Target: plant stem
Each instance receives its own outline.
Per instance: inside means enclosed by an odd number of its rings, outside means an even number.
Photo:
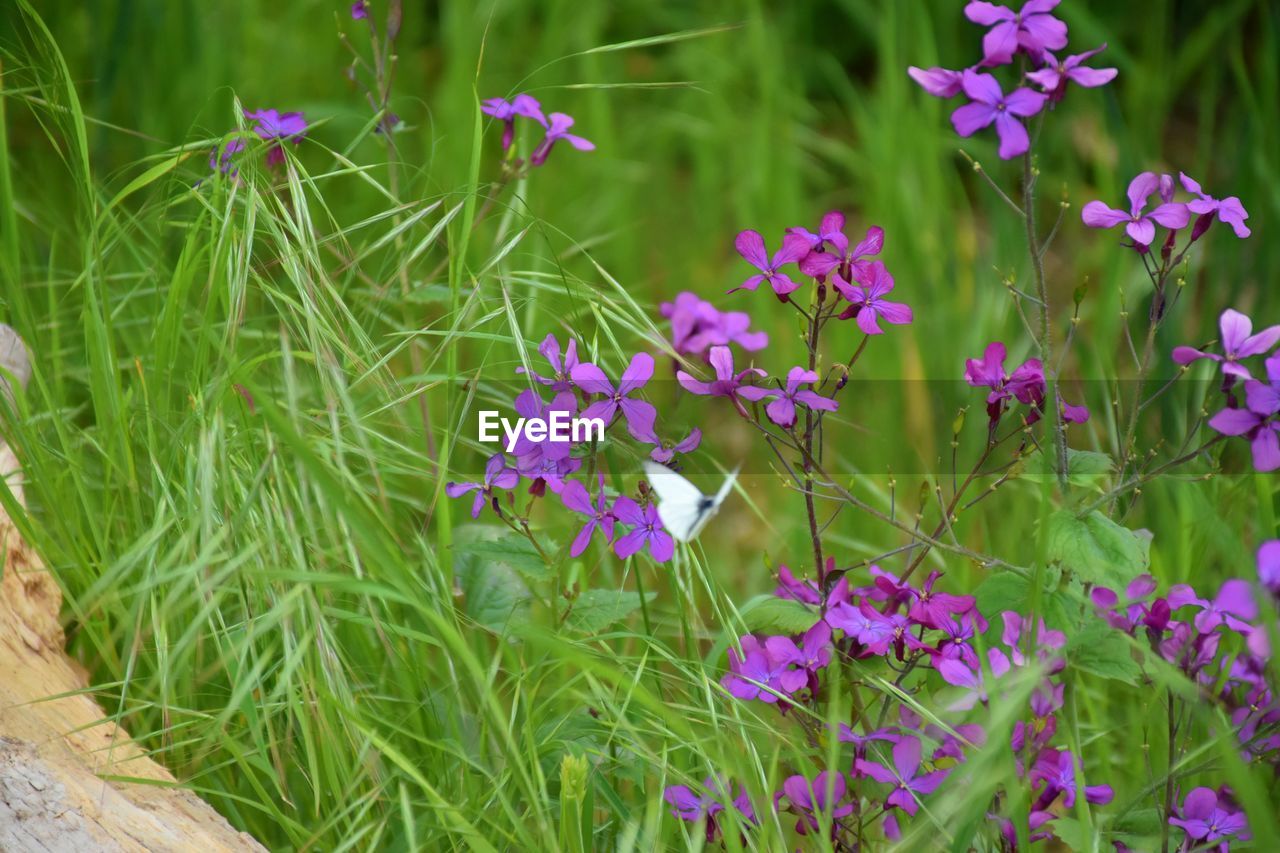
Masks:
[[[1023,201],[1022,210],[1037,292],[1040,323],[1039,346],[1042,364],[1046,372],[1046,393],[1054,436],[1054,444],[1057,456],[1056,465],[1060,488],[1065,491],[1067,484],[1067,467],[1068,463],[1065,427],[1059,402],[1057,377],[1052,356],[1052,336],[1049,313],[1050,307],[1043,265],[1043,256],[1036,230],[1034,203],[1034,177],[1030,148],[1023,156]]]

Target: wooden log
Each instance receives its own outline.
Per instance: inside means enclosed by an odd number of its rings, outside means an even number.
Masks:
[[[237,832],[210,805],[179,785],[170,772],[147,756],[122,727],[115,725],[87,690],[87,674],[64,652],[64,635],[58,618],[63,596],[54,578],[19,533],[8,513],[0,506],[0,551],[4,558],[0,598],[0,851],[97,851],[256,851],[265,849],[246,833]],[[12,329],[0,324],[0,393],[9,393],[11,378],[25,385],[31,369],[25,345]],[[24,499],[20,464],[8,444],[0,439],[0,472],[19,501]],[[146,781],[121,783],[120,777]]]

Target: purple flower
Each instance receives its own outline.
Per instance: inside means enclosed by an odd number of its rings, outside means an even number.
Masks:
[[[710,349],[709,360],[717,378],[710,382],[701,382],[682,370],[676,372],[678,382],[689,392],[696,395],[719,396],[729,398],[743,417],[749,417],[740,398],[752,400],[761,398],[756,392],[766,390],[742,384],[746,379],[753,375],[762,377],[766,375],[764,371],[756,368],[750,368],[735,374],[733,368],[733,356],[728,346],[717,346]]]
[[[977,0],[973,0],[965,8],[965,16],[974,23],[991,28],[983,38],[984,66],[1007,64],[1019,48],[1035,59],[1045,50],[1057,50],[1066,46],[1068,34],[1065,23],[1049,14],[1061,0],[1028,0],[1016,14],[1007,7]]]
[[[1186,204],[1165,201],[1149,213],[1144,213],[1145,206],[1150,196],[1159,190],[1161,179],[1155,173],[1148,171],[1138,175],[1130,182],[1127,192],[1131,209],[1127,212],[1112,208],[1097,200],[1087,203],[1082,210],[1082,220],[1087,226],[1095,228],[1111,228],[1125,222],[1127,234],[1143,252],[1154,241],[1156,224],[1175,230],[1187,226],[1190,214]]]
[[[1118,71],[1114,68],[1093,69],[1084,66],[1083,62],[1105,49],[1105,43],[1096,49],[1079,54],[1068,56],[1059,62],[1052,53],[1045,51],[1043,55],[1045,67],[1027,74],[1027,78],[1041,86],[1049,96],[1051,101],[1060,101],[1064,95],[1069,81],[1086,88],[1098,87],[1107,84],[1117,76]]]
[[[246,148],[245,142],[241,139],[229,139],[221,148],[221,154],[216,147],[211,153],[209,159],[209,167],[211,171],[217,171],[234,178],[238,172],[233,162],[233,156]]]
[[[1047,96],[1024,87],[1016,89],[1006,97],[993,75],[965,70],[963,78],[963,90],[972,102],[955,110],[951,118],[954,129],[961,137],[968,137],[994,123],[1000,142],[998,153],[1002,159],[1011,159],[1025,153],[1029,147],[1029,137],[1018,117],[1028,117],[1039,113],[1047,101]]]
[[[264,141],[277,140],[268,151],[266,163],[269,168],[284,162],[285,158],[282,141],[290,141],[297,146],[308,129],[303,112],[278,113],[274,108],[256,111],[248,111],[244,113],[245,118],[255,122],[254,131]]]
[[[549,431],[543,439],[535,441],[522,432],[516,439],[511,449],[516,458],[516,469],[520,474],[533,480],[541,479],[547,482],[555,493],[559,491],[563,478],[579,468],[582,460],[571,458],[572,442],[566,439],[555,439]],[[569,391],[558,393],[549,404],[544,404],[538,392],[531,388],[523,391],[516,397],[513,407],[518,415],[527,420],[540,419],[549,422],[554,411],[566,412],[571,418],[577,411],[577,401],[575,396]]]
[[[657,413],[653,405],[645,401],[631,398],[630,394],[644,387],[654,373],[654,360],[648,353],[640,352],[634,356],[615,387],[599,367],[591,363],[581,363],[574,366],[570,372],[573,383],[588,394],[602,394],[604,398],[589,405],[580,415],[584,419],[599,418],[609,425],[620,410],[626,420],[628,431],[636,440],[648,443],[659,443],[653,428]]]
[[[808,580],[798,580],[786,565],[778,565],[778,585],[773,594],[780,598],[795,600],[806,604],[817,605],[821,603],[821,598],[815,582]],[[1280,564],[1280,554],[1276,560]]]
[[[777,703],[781,691],[779,679],[790,667],[790,660],[778,658],[771,654],[765,645],[750,634],[740,639],[741,655],[731,647],[728,652],[729,662],[729,671],[720,682],[732,696],[745,700],[758,699],[769,704]]]
[[[948,774],[944,769],[920,774],[921,752],[920,740],[904,735],[892,747],[893,769],[861,758],[855,762],[856,772],[866,775],[878,782],[894,785],[894,789],[886,799],[886,808],[893,807],[901,808],[909,815],[915,815],[918,809],[918,797],[932,793]]]
[[[1132,634],[1148,612],[1144,603],[1156,589],[1156,581],[1150,574],[1143,574],[1132,580],[1125,590],[1126,601],[1122,604],[1114,591],[1105,587],[1095,587],[1090,594],[1091,599],[1107,623],[1112,627]]]
[[[1048,747],[1041,752],[1031,772],[1032,787],[1038,787],[1042,782],[1046,789],[1041,793],[1034,806],[1036,810],[1046,809],[1060,793],[1064,794],[1062,805],[1067,808],[1074,807],[1076,796],[1076,779],[1074,758],[1070,751]],[[1107,785],[1085,787],[1085,796],[1087,801],[1094,804],[1105,804],[1110,802],[1114,795],[1112,788]]]
[[[843,213],[834,211],[824,215],[818,235],[796,226],[788,229],[788,233],[803,237],[810,243],[811,249],[799,262],[799,269],[805,275],[816,278],[823,278],[834,270],[847,288],[849,281],[863,275],[868,262],[865,258],[879,254],[884,244],[884,230],[878,226],[869,227],[864,238],[850,250],[848,237],[843,233],[845,218]]]
[[[1220,200],[1206,194],[1202,190],[1200,184],[1181,171],[1179,174],[1182,185],[1187,192],[1197,196],[1197,200],[1187,203],[1188,210],[1199,215],[1204,223],[1202,228],[1199,219],[1193,231],[1193,240],[1207,229],[1214,216],[1231,227],[1237,236],[1242,239],[1250,236],[1251,231],[1243,221],[1250,217],[1238,197],[1233,196]]]
[[[679,785],[668,786],[664,791],[664,799],[671,807],[671,815],[693,824],[705,819],[706,842],[710,844],[714,842],[719,832],[716,816],[725,810],[732,791],[730,785],[714,777],[707,777],[703,783],[703,791],[696,793],[687,786]],[[733,806],[750,824],[757,822],[754,810],[744,788],[739,785],[739,795],[731,801]]]
[[[1219,323],[1223,355],[1209,353],[1187,346],[1176,347],[1171,354],[1177,364],[1188,364],[1202,358],[1206,358],[1222,364],[1222,373],[1247,380],[1251,378],[1250,372],[1239,362],[1243,359],[1270,351],[1280,339],[1280,325],[1270,326],[1256,334],[1252,334],[1252,322],[1249,317],[1233,309],[1226,309],[1221,315]]]
[[[592,505],[591,496],[580,482],[574,481],[565,483],[560,493],[560,497],[565,506],[571,510],[588,516],[588,520],[573,541],[570,551],[570,557],[576,557],[585,551],[596,529],[603,532],[607,544],[613,540],[615,517],[605,493],[603,475],[600,475],[598,495],[596,505]]]
[[[1257,554],[1257,569],[1259,580],[1264,588],[1274,595],[1280,598],[1280,540],[1268,540],[1259,547]]]
[[[756,351],[764,348],[768,342],[767,333],[749,331],[751,321],[749,315],[742,311],[721,312],[709,302],[688,291],[683,291],[671,302],[661,303],[660,312],[671,321],[673,347],[677,353],[704,358],[711,347],[736,343],[745,350]]]
[[[701,430],[695,427],[685,438],[674,444],[664,442],[650,452],[650,459],[665,465],[671,462],[677,453],[686,454],[696,450],[700,443],[702,435]]]
[[[520,116],[530,118],[545,126],[546,122],[541,110],[539,102],[531,96],[521,93],[509,102],[502,98],[491,98],[484,101],[481,106],[481,112],[504,122],[502,146],[504,152],[510,148],[514,140],[515,117]]]
[[[913,66],[909,66],[908,71],[909,76],[929,94],[940,98],[951,98],[962,91],[963,71],[958,71],[937,67],[923,69]]]
[[[448,497],[455,498],[472,491],[476,492],[471,512],[472,518],[477,518],[487,501],[492,501],[495,512],[499,512],[495,493],[496,489],[510,490],[518,484],[519,478],[517,471],[506,466],[505,454],[499,453],[491,456],[486,465],[483,482],[462,483],[448,482],[445,490]]]
[[[579,151],[591,151],[595,149],[595,144],[582,137],[569,133],[568,129],[574,125],[574,119],[569,115],[557,112],[552,112],[544,123],[546,133],[544,138],[530,156],[530,164],[535,167],[543,164],[549,155],[556,142],[563,140]]]
[[[1212,843],[1233,835],[1242,840],[1249,838],[1248,825],[1244,812],[1233,809],[1230,803],[1221,799],[1215,790],[1205,787],[1198,787],[1187,794],[1177,817],[1169,817],[1169,823],[1182,828],[1190,841]]]
[[[572,389],[571,375],[573,370],[579,363],[575,340],[570,338],[562,360],[560,347],[554,335],[549,333],[538,348],[538,352],[550,363],[553,375],[549,378],[530,371],[535,380],[557,392],[568,391]],[[526,372],[524,366],[517,366],[516,373],[521,374]]]
[[[1001,639],[1002,643],[1010,649],[1010,655],[1015,665],[1022,666],[1025,662],[1020,646],[1023,631],[1029,621],[1014,611],[1005,611],[1001,614],[1004,626]],[[1049,629],[1043,618],[1040,618],[1033,647],[1042,661],[1053,657],[1047,653],[1063,648],[1067,640],[1063,632]],[[1058,659],[1050,669],[1061,669],[1062,661]]]
[[[838,410],[838,403],[800,386],[819,382],[818,373],[796,366],[788,372],[785,388],[777,390],[751,386],[740,389],[740,393],[744,398],[755,401],[771,397],[776,398],[766,406],[766,414],[773,423],[788,429],[796,423],[796,403],[801,404],[813,410],[834,411]]]
[[[778,272],[781,267],[798,261],[809,253],[810,247],[808,240],[797,234],[784,235],[782,246],[770,260],[762,236],[754,230],[744,230],[735,237],[735,246],[739,254],[759,271],[728,292],[744,289],[754,291],[761,282],[767,282],[781,299],[800,286],[785,274]]]
[[[847,788],[844,776],[838,772],[821,771],[811,783],[803,775],[794,775],[785,780],[781,791],[775,796],[775,803],[785,798],[791,810],[799,816],[796,828],[798,833],[803,835],[815,832],[819,829],[818,815],[825,814],[834,822],[853,813],[854,803],[839,804],[845,797]]]
[[[357,0],[350,6],[350,15],[353,20],[360,20],[369,18],[370,13],[370,9],[368,0]]]
[[[1277,436],[1277,431],[1280,427],[1271,417],[1276,411],[1256,411],[1250,408],[1226,408],[1214,415],[1208,422],[1209,426],[1221,434],[1231,436],[1243,436],[1250,441],[1254,469],[1260,472],[1268,472],[1280,468],[1280,440]]]
[[[1194,623],[1196,630],[1203,634],[1209,633],[1221,625],[1226,625],[1229,629],[1246,635],[1251,627],[1247,622],[1257,618],[1258,611],[1249,583],[1240,579],[1229,579],[1223,583],[1216,597],[1211,601],[1195,597],[1181,596],[1177,599],[1179,606],[1192,605],[1200,607],[1201,611],[1195,616]]]
[[[921,590],[915,594],[908,614],[911,619],[926,626],[938,629],[953,623],[951,615],[965,613],[975,608],[976,599],[972,596],[961,596],[933,591],[933,587],[942,574],[933,570],[926,580]]]
[[[796,692],[807,685],[812,689],[816,688],[818,671],[826,667],[832,659],[831,628],[826,622],[820,620],[804,634],[799,645],[786,636],[775,636],[767,638],[765,645],[768,655],[774,660],[787,663],[798,668],[783,671],[777,678],[782,692],[789,694]]]
[[[968,692],[949,706],[947,710],[956,711],[969,710],[981,701],[984,705],[990,697],[983,673],[980,668],[971,666],[959,658],[940,658],[934,665],[939,674],[949,685],[965,688]],[[998,648],[989,648],[987,652],[987,658],[993,680],[1001,678],[1011,670],[1009,658]]]
[[[881,318],[892,324],[910,324],[914,318],[911,308],[905,304],[890,301],[882,298],[894,289],[894,280],[882,261],[877,260],[852,271],[856,285],[850,285],[838,275],[833,277],[833,285],[852,304],[840,314],[840,320],[856,316],[858,326],[865,334],[874,335],[884,333],[877,321]]]
[[[626,559],[639,551],[647,545],[650,555],[655,562],[662,563],[671,559],[674,553],[674,541],[664,529],[654,504],[647,504],[643,509],[633,500],[626,496],[620,496],[614,501],[613,516],[621,523],[633,526],[631,530],[617,539],[614,544],[615,554],[620,558]]]

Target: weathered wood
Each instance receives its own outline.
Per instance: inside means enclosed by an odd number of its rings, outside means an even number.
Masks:
[[[148,757],[123,729],[112,722],[87,690],[87,674],[64,653],[64,637],[58,618],[62,600],[57,582],[19,534],[7,512],[0,508],[0,552],[5,557],[0,592],[0,851],[199,851],[203,852],[263,850],[251,836],[237,832],[205,802],[180,786],[166,769]],[[25,346],[9,327],[0,325],[0,394],[9,392],[9,376],[24,384],[31,373]],[[23,494],[20,464],[7,444],[0,440],[0,473],[21,502]],[[143,784],[114,781],[114,777],[148,780]]]

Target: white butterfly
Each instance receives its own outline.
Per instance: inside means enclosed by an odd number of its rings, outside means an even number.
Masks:
[[[646,460],[643,464],[647,480],[660,499],[657,512],[665,528],[679,542],[688,542],[695,538],[710,519],[714,516],[736,482],[737,469],[730,473],[725,482],[714,496],[705,495],[685,477],[658,463]]]

